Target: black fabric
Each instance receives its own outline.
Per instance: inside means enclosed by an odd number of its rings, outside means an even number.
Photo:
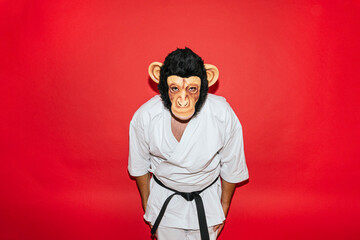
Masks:
[[[196,200],[195,201],[197,212],[199,225],[201,237],[202,240],[209,240],[209,236],[206,218],[202,199],[200,195],[199,194],[211,186],[217,181],[218,177],[208,186],[205,188],[199,191],[191,192],[180,192],[170,188],[164,185],[161,181],[157,179],[155,175],[153,175],[153,177],[156,183],[165,188],[174,192],[174,193],[167,198],[164,203],[154,224],[151,230],[151,234],[154,235],[159,225],[168,205],[173,196],[178,195],[182,196],[182,197],[188,201]]]

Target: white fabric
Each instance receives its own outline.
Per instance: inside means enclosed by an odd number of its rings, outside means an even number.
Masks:
[[[157,231],[157,240],[200,240],[201,238],[200,231],[198,230],[187,230],[175,228],[162,227],[160,226]],[[217,236],[217,232],[213,231],[213,227],[209,227],[208,229],[209,235],[210,240],[216,240]]]
[[[131,176],[141,176],[151,171],[162,182],[168,187],[184,192],[198,191],[210,185],[214,180],[218,176],[231,183],[236,183],[248,179],[248,172],[244,157],[242,130],[239,120],[225,99],[215,95],[209,94],[200,112],[190,120],[183,134],[180,143],[176,140],[171,131],[171,114],[163,105],[159,95],[155,96],[138,109],[130,123],[129,163],[128,169]],[[188,202],[180,196],[174,196],[169,204],[160,226],[190,229],[199,229],[195,201]],[[220,202],[221,192],[220,180],[201,194],[206,214],[208,226],[212,226],[221,223],[225,218]],[[151,179],[151,189],[147,207],[144,217],[146,221],[154,222],[165,200],[172,192],[160,186]]]

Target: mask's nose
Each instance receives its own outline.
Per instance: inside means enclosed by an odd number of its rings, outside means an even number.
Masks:
[[[176,102],[177,102],[177,106],[180,107],[187,107],[189,104],[188,97],[186,95],[185,91],[182,91]]]

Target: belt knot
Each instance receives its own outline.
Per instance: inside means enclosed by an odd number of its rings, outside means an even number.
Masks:
[[[180,195],[185,199],[188,201],[190,201],[194,200],[196,194],[197,195],[199,194],[196,192],[181,192]]]

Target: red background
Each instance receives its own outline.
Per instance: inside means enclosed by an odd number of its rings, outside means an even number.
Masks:
[[[0,239],[149,239],[148,229],[143,222],[140,201],[134,181],[129,178],[127,171],[128,143],[128,125],[133,114],[140,105],[157,93],[148,76],[147,67],[153,61],[162,61],[166,55],[177,47],[189,47],[220,70],[220,79],[211,92],[226,97],[237,114],[244,128],[245,151],[250,174],[250,182],[237,189],[222,239],[360,239],[359,179],[359,35],[359,1],[330,1],[311,0],[293,1],[249,1],[194,1],[186,0],[175,2],[162,0],[142,1],[121,1],[101,0],[82,1],[0,0],[0,104],[1,110],[0,181]]]

